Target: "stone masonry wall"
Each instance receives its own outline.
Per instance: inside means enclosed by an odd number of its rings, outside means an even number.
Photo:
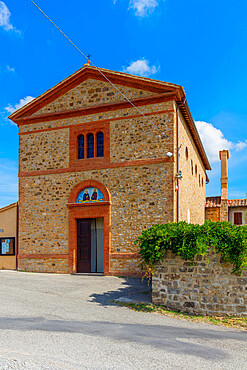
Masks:
[[[46,113],[56,112],[79,108],[83,108],[99,104],[104,104],[124,100],[123,96],[112,86],[107,82],[97,81],[99,80],[88,79],[66,93],[49,104],[42,108],[33,115],[36,115]],[[147,96],[154,95],[152,92],[127,87],[119,85],[116,85],[120,91],[126,95],[130,99],[134,99]]]
[[[155,223],[171,222],[173,215],[172,192],[172,185],[171,162],[163,164],[151,164],[143,166],[133,166],[129,167],[58,174],[41,175],[21,178],[20,185],[20,235],[19,254],[51,254],[68,253],[68,210],[67,205],[69,196],[74,186],[84,180],[93,179],[101,182],[107,187],[111,195],[111,253],[130,253],[138,251],[133,242],[144,228],[149,227]],[[57,264],[53,265],[44,260],[38,265],[28,258],[22,258],[19,262],[19,269],[30,271],[41,271],[46,264],[48,271],[58,272]],[[112,261],[112,271],[118,271],[121,266],[121,260],[118,264]],[[135,272],[138,264],[134,262],[129,266],[128,271]],[[66,273],[67,264],[64,268]]]
[[[111,122],[111,161],[115,163],[121,161],[140,159],[155,158],[164,157],[168,151],[173,151],[173,147],[169,140],[161,138],[158,131],[150,124],[148,120],[143,117],[138,117],[138,118],[119,120]],[[172,140],[173,132],[173,128],[174,112],[155,115],[150,115],[149,118],[164,134],[169,136]]]
[[[172,151],[172,146],[170,142],[161,138],[150,123],[143,118],[137,117],[130,119],[121,119],[110,122],[110,156],[111,162],[117,163],[118,162],[139,159],[145,159],[163,157],[168,151]],[[25,172],[65,168],[69,167],[69,127],[66,126],[61,129],[47,131],[27,134],[21,126],[21,133],[25,132],[25,135],[20,135],[20,170]],[[149,118],[167,135],[172,138],[174,113],[169,112],[155,115],[150,115]],[[72,122],[77,122],[79,127],[81,124],[81,116]],[[92,123],[91,126],[97,128],[98,123]],[[153,110],[153,105],[149,105],[149,112]],[[166,108],[167,104],[163,103],[164,111]],[[122,115],[126,114],[126,110],[122,110]],[[87,132],[87,127],[85,124],[85,129]],[[82,125],[82,133],[84,126]]]
[[[69,129],[65,129],[61,130],[57,130],[44,132],[39,132],[34,135],[33,134],[21,135],[20,138],[20,154],[19,169],[26,172],[31,171],[48,170],[53,169],[64,168],[68,166],[69,162]]]
[[[35,123],[31,123],[27,125],[21,125],[19,128],[21,134],[24,133],[42,130],[47,130],[56,128],[67,127],[74,125],[85,125],[86,128],[89,121],[90,122],[104,120],[108,120],[125,117],[125,119],[129,116],[139,114],[135,108],[127,108],[125,109],[119,109],[115,111],[109,111],[91,114],[85,115],[87,116],[82,116],[67,118]],[[149,104],[142,106],[141,110],[144,114],[148,114],[151,112],[160,112],[164,110],[169,110],[174,111],[174,107],[171,101],[164,102],[155,104]]]
[[[149,227],[153,224],[173,221],[173,163],[162,163],[123,167],[88,170],[78,168],[71,172],[70,165],[69,127],[72,125],[87,129],[87,123],[97,128],[98,122],[102,119],[109,119],[110,123],[110,163],[119,163],[136,159],[152,159],[164,156],[167,151],[173,151],[169,142],[161,139],[150,123],[139,117],[128,119],[128,115],[137,115],[136,109],[129,108],[120,110],[105,112],[84,116],[20,126],[20,172],[26,172],[35,171],[35,175],[20,176],[20,224],[19,247],[19,269],[28,271],[51,272],[68,272],[68,260],[59,258],[59,254],[67,255],[69,246],[68,213],[67,203],[70,193],[75,186],[82,181],[91,179],[99,181],[107,187],[111,195],[111,253],[137,253],[133,242],[145,227]],[[168,135],[173,135],[173,102],[163,102],[142,107],[142,112],[149,113],[169,110],[168,112],[149,116]],[[135,273],[140,271],[138,257],[123,257],[119,256],[110,258],[110,272]],[[64,107],[58,107],[56,101],[50,108],[49,112],[66,109],[70,99],[68,93],[64,98]],[[75,98],[79,99],[78,89],[75,95],[73,90],[70,97],[76,103]],[[129,94],[137,97],[137,89],[129,89]],[[109,90],[102,88],[101,93],[107,96]],[[54,169],[54,173],[45,174],[41,172]],[[69,170],[64,173],[55,173],[59,169]],[[147,93],[138,91],[139,97]],[[114,99],[123,100],[117,94]],[[48,258],[51,254],[55,256],[52,260]],[[39,254],[48,256],[40,259]],[[39,130],[48,130],[41,132],[34,132]],[[90,169],[91,160],[87,164]],[[113,99],[115,92],[110,96]],[[27,255],[36,256],[31,258]]]
[[[160,163],[152,163],[157,157],[166,158],[165,154],[169,151],[175,153],[173,145],[169,140],[161,138],[152,125],[144,118],[127,116],[139,114],[133,107],[88,115],[22,125],[20,127],[20,220],[19,253],[23,257],[19,259],[19,269],[30,271],[68,272],[67,254],[69,246],[68,213],[67,202],[72,189],[83,180],[97,180],[107,187],[111,195],[111,253],[126,253],[126,256],[112,257],[110,263],[111,272],[121,272],[136,273],[139,269],[139,261],[136,255],[127,255],[138,251],[133,243],[143,229],[154,224],[174,221],[174,165],[172,161]],[[34,114],[51,113],[124,100],[122,96],[107,83],[94,80],[87,80]],[[82,168],[78,162],[76,168],[71,165],[70,126],[76,127],[88,134],[89,127],[96,130],[101,120],[110,126],[110,158],[102,159],[101,166],[93,158],[82,160]],[[150,104],[141,107],[142,112],[147,114],[172,141],[174,137],[174,105],[172,101]],[[121,90],[131,98],[156,95],[146,91],[121,86]],[[147,164],[139,163],[125,164],[134,160],[145,160]],[[53,259],[49,259],[49,255],[53,255]],[[29,258],[28,254],[36,257]]]
[[[190,132],[183,118],[180,113],[179,122],[179,145],[181,145],[179,152],[180,155],[179,160],[180,168],[183,178],[179,182],[179,190],[180,216],[179,214],[180,221],[185,221],[193,223],[203,224],[205,219],[206,184],[206,175],[204,166],[195,144],[192,139]]]
[[[183,260],[178,256],[169,253],[162,264],[157,269],[152,281],[152,297],[153,303],[161,304],[172,309],[181,311],[187,313],[202,315],[214,315],[223,316],[227,315],[240,316],[247,316],[247,269],[243,272],[242,277],[231,273],[233,267],[229,264],[224,264],[220,263],[220,254],[210,253],[204,258],[199,256],[192,267],[190,263]],[[207,258],[209,262],[206,262]]]
[[[205,207],[205,219],[208,220],[213,221],[215,222],[220,221],[220,207]]]

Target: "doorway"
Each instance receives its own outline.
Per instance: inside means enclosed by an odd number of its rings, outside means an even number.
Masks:
[[[77,222],[77,272],[80,273],[104,273],[104,218],[89,218],[87,219],[78,219]]]

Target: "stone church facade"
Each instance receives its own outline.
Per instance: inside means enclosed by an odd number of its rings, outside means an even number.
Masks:
[[[143,230],[155,224],[183,220],[195,223],[203,223],[206,191],[206,169],[211,169],[187,104],[184,100],[185,94],[181,86],[103,69],[102,73],[144,113],[144,117],[108,82],[96,68],[86,65],[84,67],[14,113],[10,117],[19,127],[19,222],[18,269],[26,271],[70,273],[83,272],[102,272],[107,275],[135,275],[141,272],[138,250],[134,242]],[[164,135],[160,134],[150,121],[156,125]],[[182,179],[178,179],[178,168],[182,173]]]

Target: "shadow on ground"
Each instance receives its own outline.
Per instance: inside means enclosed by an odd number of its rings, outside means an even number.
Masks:
[[[122,287],[117,290],[110,291],[100,294],[95,293],[90,296],[92,302],[95,302],[105,306],[106,305],[114,305],[115,303],[111,301],[116,300],[120,302],[136,302],[151,303],[152,299],[151,298],[151,281],[149,285],[147,279],[135,278],[120,278],[123,280]]]
[[[25,332],[35,331],[72,333],[76,333],[93,336],[111,339],[117,342],[129,342],[160,349],[164,349],[169,352],[178,354],[187,354],[206,359],[215,360],[215,361],[225,359],[229,357],[227,353],[217,348],[217,346],[212,346],[212,341],[231,340],[236,340],[240,342],[246,341],[246,334],[238,331],[215,330],[200,328],[193,328],[193,329],[181,327],[165,325],[132,324],[128,323],[117,323],[106,321],[85,321],[57,320],[50,320],[44,317],[22,317],[16,318],[0,317],[0,330],[11,330]]]

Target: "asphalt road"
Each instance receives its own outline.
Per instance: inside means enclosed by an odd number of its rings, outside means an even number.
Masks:
[[[247,332],[207,324],[195,323],[169,318],[153,313],[134,312],[128,308],[116,306],[111,300],[123,297],[129,299],[148,300],[147,286],[138,279],[128,279],[112,277],[72,275],[40,274],[0,271],[0,369],[107,369],[247,369]]]

